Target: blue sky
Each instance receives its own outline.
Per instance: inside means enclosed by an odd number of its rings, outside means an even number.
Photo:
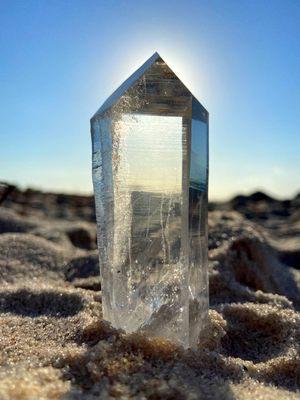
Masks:
[[[210,112],[210,199],[223,199],[238,193],[248,193],[259,188],[281,198],[293,196],[300,191],[300,6],[299,0],[237,1],[171,1],[121,1],[85,1],[0,0],[0,180],[8,180],[20,185],[58,191],[87,193],[92,191],[89,119],[111,92],[151,55],[157,50],[183,81]]]

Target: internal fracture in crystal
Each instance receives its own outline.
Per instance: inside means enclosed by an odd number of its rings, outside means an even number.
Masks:
[[[152,57],[114,92],[91,119],[93,158],[93,179],[96,208],[98,242],[102,283],[102,297],[103,317],[115,327],[129,332],[140,331],[152,336],[160,336],[177,342],[185,347],[195,347],[201,330],[204,326],[208,308],[207,237],[208,145],[208,113],[156,52]]]

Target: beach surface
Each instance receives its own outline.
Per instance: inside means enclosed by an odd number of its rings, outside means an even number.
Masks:
[[[137,334],[128,335],[114,329],[102,319],[101,304],[101,289],[96,239],[94,200],[90,197],[45,193],[32,190],[22,191],[2,184],[0,191],[0,400],[87,399],[165,399],[300,399],[300,313],[300,196],[286,201],[275,200],[262,193],[237,197],[226,203],[210,203],[209,220],[209,261],[210,307],[208,325],[203,333],[197,350],[185,350],[167,341],[147,338]]]

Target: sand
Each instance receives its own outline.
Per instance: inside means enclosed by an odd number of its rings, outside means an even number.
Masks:
[[[185,350],[167,341],[151,339],[136,334],[128,335],[114,329],[102,319],[99,269],[96,246],[93,201],[91,197],[56,195],[15,189],[2,198],[0,213],[0,400],[40,399],[190,399],[300,399],[300,359],[299,355],[300,335],[300,258],[300,210],[299,197],[286,204],[260,195],[246,198],[241,196],[226,204],[212,204],[209,216],[210,308],[208,325],[203,333],[197,350]]]

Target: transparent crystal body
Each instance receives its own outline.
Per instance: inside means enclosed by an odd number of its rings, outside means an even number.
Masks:
[[[207,231],[208,147],[208,113],[156,52],[151,58],[113,93],[91,120],[93,156],[93,180],[96,206],[97,232],[102,282],[102,297],[103,317],[115,327],[123,329],[127,332],[142,331],[151,336],[160,336],[177,342],[185,347],[195,347],[201,330],[204,325],[208,308]]]

